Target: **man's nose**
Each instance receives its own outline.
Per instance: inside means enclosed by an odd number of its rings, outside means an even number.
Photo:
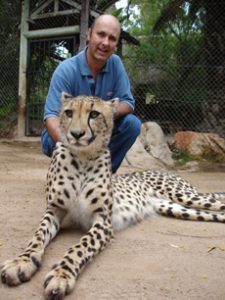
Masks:
[[[109,43],[109,37],[104,37],[102,41],[102,42],[104,45],[108,45]]]

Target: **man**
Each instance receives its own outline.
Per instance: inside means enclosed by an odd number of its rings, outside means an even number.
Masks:
[[[134,100],[130,90],[130,85],[129,80],[123,65],[120,59],[117,55],[113,54],[116,49],[120,34],[120,24],[114,16],[106,14],[98,17],[88,32],[88,45],[86,49],[73,57],[65,60],[57,67],[53,75],[46,101],[44,115],[45,128],[42,133],[42,147],[43,151],[46,155],[51,156],[56,142],[60,140],[60,136],[59,121],[58,117],[61,105],[60,98],[63,91],[73,96],[84,95],[91,95],[99,97],[106,101],[113,98],[118,97],[120,100],[115,113],[114,129],[109,146],[112,158],[112,171],[115,173],[130,147],[132,146],[140,132],[141,123],[137,117],[133,115],[134,105]]]

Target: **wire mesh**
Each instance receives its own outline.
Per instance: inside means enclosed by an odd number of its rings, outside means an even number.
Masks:
[[[1,1],[0,16],[0,54],[1,52],[0,61],[0,129],[0,136],[6,136],[11,134],[14,129],[16,123],[18,104],[18,83],[19,61],[19,33],[18,26],[20,22],[20,5],[19,1],[15,1],[14,3],[10,3],[6,1]]]
[[[224,69],[225,63],[223,50],[225,45],[223,27],[217,16],[217,23],[213,24],[213,31],[209,34],[210,29],[201,25],[198,31],[192,31],[177,38],[176,34],[151,34],[144,36],[137,36],[131,31],[129,35],[125,30],[122,36],[122,43],[118,48],[131,82],[132,91],[136,101],[136,113],[142,121],[156,121],[162,128],[165,134],[174,133],[181,130],[187,130],[216,133],[225,137],[225,74]],[[0,136],[8,135],[16,123],[18,104],[18,81],[20,18],[21,12],[20,1],[2,1],[0,8],[1,29],[0,33],[1,37],[0,48],[1,52],[0,61]],[[75,42],[68,42],[66,37],[58,37],[54,39],[29,40],[29,52],[28,79],[26,114],[26,135],[39,135],[41,131],[43,108],[51,75],[60,60],[59,50],[67,52],[60,56],[64,60],[69,52],[71,56],[77,52],[79,41],[77,36]],[[73,7],[73,12],[65,16],[56,16],[52,15],[53,5],[44,8],[45,18],[37,18],[29,23],[29,30],[52,28],[75,25],[79,25],[79,11]],[[45,2],[30,0],[30,15],[34,13],[37,6]],[[58,1],[60,5],[59,9],[69,11],[71,1]],[[215,16],[216,4],[208,8],[208,15]],[[97,1],[89,1],[95,8]],[[78,8],[82,1],[77,1]],[[220,1],[225,7],[225,1]],[[207,15],[203,12],[206,21]],[[136,24],[140,21],[136,19]]]

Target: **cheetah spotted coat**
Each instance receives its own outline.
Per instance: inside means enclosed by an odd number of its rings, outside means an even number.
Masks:
[[[4,262],[1,266],[1,276],[2,282],[10,286],[17,285],[29,280],[40,267],[45,248],[58,232],[65,220],[71,220],[77,227],[81,228],[86,232],[77,244],[71,246],[59,262],[55,264],[46,276],[44,283],[45,299],[57,300],[62,299],[73,290],[78,276],[82,270],[111,240],[115,231],[123,229],[138,222],[154,214],[159,214],[189,220],[225,222],[225,217],[224,213],[225,205],[218,200],[225,199],[225,195],[213,194],[201,194],[187,182],[180,177],[155,171],[148,171],[122,175],[112,175],[110,154],[107,146],[109,142],[113,126],[113,113],[117,104],[118,100],[104,101],[98,98],[81,96],[75,98],[63,93],[62,98],[62,107],[60,117],[60,128],[62,136],[62,141],[58,143],[52,157],[47,177],[46,196],[47,206],[46,211],[34,235],[23,252],[17,258]]]

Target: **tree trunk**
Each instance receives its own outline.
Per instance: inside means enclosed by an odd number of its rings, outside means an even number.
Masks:
[[[89,26],[89,17],[90,1],[88,0],[83,0],[81,3],[82,7],[80,17],[80,39],[79,52],[83,50],[85,48],[87,39],[87,34]]]

